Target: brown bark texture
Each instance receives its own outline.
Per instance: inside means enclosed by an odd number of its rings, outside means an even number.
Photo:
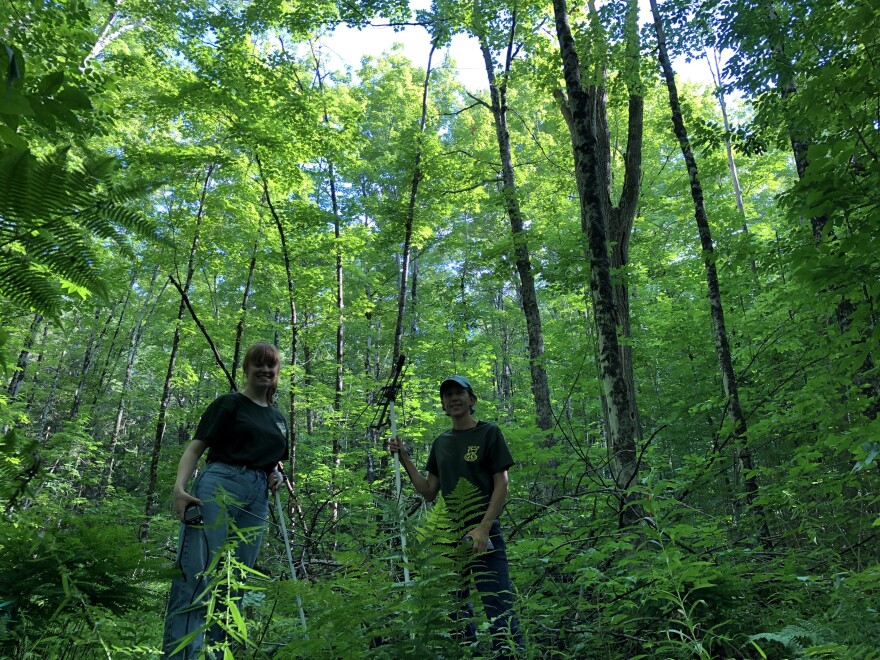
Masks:
[[[516,28],[515,17],[511,21],[509,45],[505,65],[505,74],[496,77],[494,60],[484,35],[479,40],[490,89],[491,109],[495,126],[502,172],[502,201],[510,222],[514,245],[515,264],[519,279],[521,301],[526,324],[529,353],[530,379],[537,426],[546,432],[554,427],[554,422],[547,373],[543,363],[545,347],[539,306],[531,260],[526,238],[525,224],[515,180],[514,167],[507,116],[508,105],[507,96],[507,80],[512,58],[512,44]]]
[[[610,469],[617,494],[620,525],[636,524],[641,517],[638,506],[634,504],[628,490],[636,478],[638,469],[635,412],[626,381],[617,332],[615,303],[607,236],[611,213],[607,176],[600,157],[600,143],[598,113],[602,105],[593,89],[582,84],[580,63],[571,29],[565,0],[553,0],[554,15],[567,92],[567,107],[570,124],[576,179],[580,201],[582,230],[587,237],[590,266],[590,290],[597,330],[600,377],[607,403],[608,421],[606,430]]]

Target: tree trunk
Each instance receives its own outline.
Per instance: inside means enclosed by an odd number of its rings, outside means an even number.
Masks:
[[[96,383],[95,394],[92,400],[93,407],[103,394],[109,366],[114,352],[119,335],[122,323],[125,317],[133,291],[133,284],[127,292],[125,298],[121,304],[121,308],[114,332],[105,356],[101,371]],[[105,323],[105,332],[112,321],[115,311],[119,304],[118,302],[111,311]]]
[[[26,406],[30,410],[34,402],[37,392],[42,389],[39,385],[39,370],[44,358],[44,352],[41,350],[36,359],[37,369],[32,382]],[[45,346],[48,335],[49,328],[49,324],[45,323],[42,330],[40,346]]]
[[[108,461],[102,479],[99,491],[100,496],[104,496],[112,480],[115,461],[115,455],[121,433],[126,400],[131,384],[137,352],[150,318],[155,310],[167,285],[167,281],[163,286],[150,310],[150,299],[160,268],[156,266],[153,272],[148,290],[139,316],[132,329],[130,337],[126,363],[126,368],[108,449]]]
[[[255,270],[260,239],[262,231],[254,243],[252,254],[249,264],[248,274],[244,289],[238,322],[236,326],[235,342],[234,347],[234,354],[231,371],[232,382],[236,382],[237,375],[237,371],[241,357],[242,347],[242,340],[244,332],[245,320],[247,313],[247,307],[253,281]]]
[[[43,316],[37,312],[30,326],[28,334],[25,340],[23,349],[20,351],[15,370],[7,388],[8,399],[12,400],[16,398],[23,382],[24,382],[32,348],[40,327],[43,321]]]
[[[412,245],[412,233],[419,185],[423,176],[421,168],[422,152],[422,146],[426,127],[429,84],[432,71],[432,58],[437,45],[433,43],[429,53],[423,89],[422,107],[413,166],[413,173],[410,185],[410,191],[405,218],[404,243],[400,268],[397,309],[392,356],[392,364],[396,365],[400,356],[404,321]]]
[[[254,155],[258,165],[263,191],[263,195],[277,229],[280,238],[285,267],[291,328],[290,363],[291,368],[290,383],[289,418],[289,436],[290,458],[288,468],[288,477],[291,483],[295,483],[295,472],[297,441],[296,403],[298,347],[298,335],[299,331],[295,298],[295,290],[290,253],[283,225],[272,201],[262,163],[258,155]]]
[[[634,420],[635,438],[640,442],[642,434],[637,402],[631,341],[630,288],[624,274],[629,261],[629,246],[640,194],[644,113],[643,86],[640,74],[640,42],[638,28],[638,5],[636,0],[628,0],[624,30],[626,39],[625,56],[622,74],[629,93],[626,149],[624,155],[624,180],[617,206],[611,204],[611,183],[612,155],[607,115],[607,94],[604,84],[591,85],[587,93],[595,105],[592,112],[596,122],[597,155],[603,188],[604,203],[609,209],[606,231],[606,240],[611,247],[611,270],[617,275],[613,290],[615,322],[625,340],[620,345],[620,358],[629,401]],[[560,91],[557,96],[570,131],[574,131],[570,109],[564,96]],[[592,1],[589,6],[594,22],[599,25],[600,18]],[[603,394],[603,413],[607,428],[610,421],[607,410],[608,404]],[[599,81],[604,81],[608,73],[603,69],[595,72]]]
[[[608,252],[607,232],[611,218],[611,205],[607,195],[608,183],[599,150],[600,146],[598,110],[602,105],[591,90],[582,85],[580,63],[571,32],[565,0],[553,0],[557,37],[559,42],[565,81],[576,178],[580,201],[582,230],[587,236],[590,266],[590,288],[598,339],[599,370],[608,411],[606,429],[610,468],[617,495],[619,523],[624,526],[637,523],[643,516],[628,491],[636,479],[638,468],[636,442],[637,436],[635,408],[627,386],[617,333],[617,318]]]
[[[732,437],[737,468],[733,478],[745,473],[744,490],[746,504],[755,514],[759,523],[761,540],[764,545],[769,545],[769,531],[763,508],[757,503],[758,483],[753,471],[753,460],[748,441],[746,422],[739,399],[737,381],[728,339],[714,254],[714,248],[704,202],[704,198],[696,162],[689,140],[679,102],[676,83],[666,47],[664,29],[656,0],[650,0],[658,42],[658,54],[668,91],[674,131],[679,143],[687,167],[697,226],[703,254],[715,347],[721,375],[723,392],[727,402],[727,409],[733,426]]]
[[[715,86],[716,94],[721,112],[725,134],[725,145],[729,171],[733,188],[736,206],[742,218],[742,229],[747,236],[749,232],[743,197],[731,139],[731,127],[727,110],[726,98],[721,81],[721,68],[717,51],[713,51],[714,64],[707,53],[707,59]],[[757,265],[753,256],[750,262],[752,273],[757,274]]]
[[[145,518],[141,526],[139,537],[142,542],[146,541],[150,527],[150,518],[155,514],[159,459],[166,426],[167,412],[171,397],[172,382],[181,335],[181,323],[186,311],[185,295],[180,300],[162,394],[159,407],[148,478],[145,511]],[[199,242],[201,226],[205,211],[205,201],[210,181],[216,165],[211,163],[207,168],[200,197],[193,236],[187,262],[186,277],[182,287],[184,294],[188,292],[195,270],[195,258]]]
[[[507,78],[513,59],[512,48],[516,27],[515,15],[511,20],[510,34],[504,73],[500,78],[496,76],[494,59],[488,45],[485,34],[477,34],[489,83],[491,104],[490,109],[493,116],[502,170],[502,201],[510,223],[513,238],[516,269],[519,277],[520,291],[528,338],[531,390],[533,395],[536,423],[541,430],[550,431],[554,426],[554,422],[547,374],[543,363],[545,346],[533,271],[526,238],[525,225],[516,184],[507,115]]]

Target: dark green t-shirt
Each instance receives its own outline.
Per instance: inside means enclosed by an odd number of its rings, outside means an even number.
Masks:
[[[439,478],[442,495],[446,497],[454,490],[459,478],[463,477],[476,486],[483,495],[487,507],[494,488],[494,475],[511,467],[514,463],[502,433],[498,426],[489,422],[479,421],[473,429],[461,430],[450,429],[439,435],[433,442],[425,469]]]
[[[277,462],[288,457],[287,420],[274,406],[260,406],[241,393],[230,393],[219,397],[211,403],[203,414],[196,430],[195,438],[208,444],[207,462],[221,462],[233,465],[241,465],[270,472]]]

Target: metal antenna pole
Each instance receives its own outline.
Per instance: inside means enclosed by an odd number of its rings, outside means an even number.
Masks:
[[[281,504],[280,492],[276,488],[275,493],[276,508],[284,541],[292,580],[296,583],[297,579],[292,556],[291,546],[286,526],[285,518],[285,514]],[[307,628],[305,616],[301,598],[297,593],[296,598],[301,624],[304,632]]]
[[[400,533],[402,559],[403,563],[404,581],[407,585],[410,581],[408,562],[405,529],[405,519],[403,505],[401,496],[402,486],[399,451],[394,454],[397,503]],[[395,403],[394,399],[392,398],[389,405],[390,428],[392,437],[397,438],[397,427]]]
[[[397,426],[395,402],[400,386],[405,360],[405,355],[399,355],[388,384],[382,388],[375,421],[371,425],[379,434],[386,424],[386,414],[390,423],[390,429],[392,437],[397,437]],[[397,503],[404,577],[406,585],[410,582],[408,559],[406,552],[405,521],[405,513],[401,496],[402,486],[399,453],[394,453],[394,463]]]

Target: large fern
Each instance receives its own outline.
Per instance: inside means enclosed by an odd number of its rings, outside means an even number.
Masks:
[[[33,309],[49,317],[57,317],[65,290],[102,294],[105,289],[98,267],[98,260],[94,245],[95,239],[113,241],[124,252],[129,251],[124,240],[127,231],[149,238],[154,235],[152,226],[142,214],[131,209],[127,204],[143,191],[138,188],[112,187],[109,183],[116,160],[110,157],[89,158],[81,165],[71,166],[67,149],[59,149],[39,160],[29,150],[7,145],[0,153],[0,296],[20,306]]]

